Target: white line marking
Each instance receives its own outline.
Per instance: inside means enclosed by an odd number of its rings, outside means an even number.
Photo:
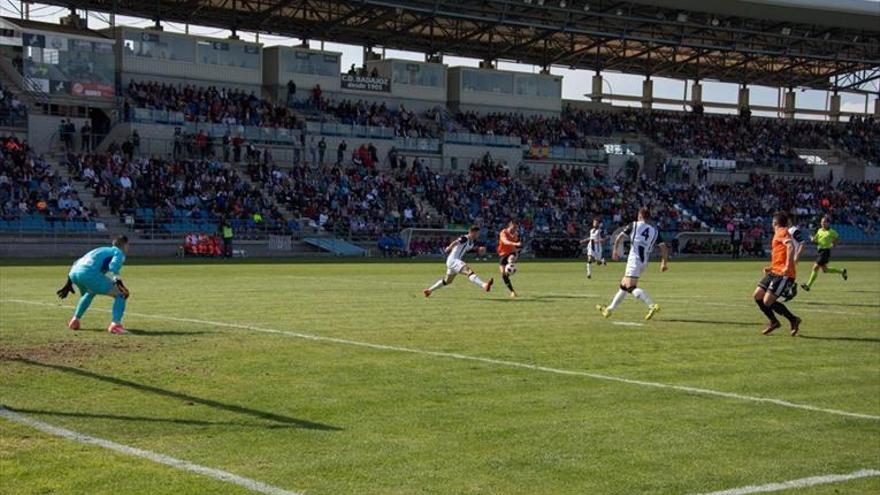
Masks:
[[[146,450],[87,435],[71,430],[54,426],[7,409],[0,406],[0,416],[10,421],[36,429],[45,433],[83,444],[92,445],[115,451],[127,455],[142,458],[178,469],[195,473],[220,481],[237,485],[258,493],[269,495],[300,495],[300,494],[228,472],[192,463],[188,461]]]
[[[313,341],[326,342],[358,347],[478,362],[514,368],[531,370],[562,375],[585,377],[600,380],[660,389],[673,390],[690,394],[702,395],[751,402],[770,404],[794,409],[798,409],[860,419],[880,420],[880,415],[867,414],[820,407],[807,404],[795,403],[779,399],[746,395],[687,386],[631,379],[615,376],[575,370],[568,370],[497,359],[449,352],[424,350],[397,346],[371,343],[332,337],[248,325],[151,314],[136,313],[126,311],[127,315],[159,320],[182,322],[219,327],[233,328],[271,334],[281,335]],[[69,309],[74,307],[62,305],[15,299],[4,299],[5,302]]]
[[[615,325],[621,326],[636,327],[640,327],[645,326],[643,325],[645,324],[636,322],[616,321],[612,321],[611,323]]]
[[[811,477],[757,486],[748,486],[703,494],[704,495],[744,495],[758,493],[764,493],[780,491],[796,488],[804,488],[819,485],[843,482],[863,478],[880,476],[880,471],[867,469],[857,471],[847,474],[835,474]]]

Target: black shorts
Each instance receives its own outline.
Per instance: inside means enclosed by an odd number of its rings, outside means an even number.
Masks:
[[[829,263],[830,259],[831,249],[819,249],[817,252],[816,264],[820,266],[825,266]]]
[[[787,293],[789,289],[789,286],[795,284],[795,279],[779,275],[768,273],[764,277],[758,284],[759,287],[780,297]]]
[[[503,267],[505,267],[511,262],[510,258],[514,258],[515,260],[516,254],[517,253],[510,253],[512,254],[505,255],[500,257],[499,261],[499,265]]]

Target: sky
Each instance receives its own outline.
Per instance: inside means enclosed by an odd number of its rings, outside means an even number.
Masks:
[[[585,94],[591,91],[593,71],[553,67],[550,73],[563,76],[563,99],[586,100]],[[604,71],[603,75],[605,92],[628,95],[641,95],[643,76]],[[737,101],[738,85],[703,80],[703,100],[732,103]],[[660,98],[682,98],[686,88],[690,96],[690,85],[694,82],[654,77],[654,96]],[[353,64],[360,66],[363,62],[363,48],[358,46],[324,42],[323,49],[342,53],[341,67],[346,68]],[[36,21],[57,23],[58,19],[69,14],[66,8],[36,3],[31,5],[30,18]],[[797,92],[797,108],[826,109],[828,104],[828,93],[824,91],[806,90]],[[775,105],[779,97],[778,89],[760,86],[750,86],[751,105]],[[842,111],[866,112],[866,100],[865,95],[842,93]],[[88,16],[89,28],[98,30],[109,26],[109,17],[106,13],[78,11],[80,16]],[[301,40],[273,35],[260,34],[258,39],[264,46],[281,45],[299,45]],[[225,38],[231,35],[231,31],[201,26],[189,26],[189,33],[219,38]],[[21,17],[21,2],[14,0],[0,0],[0,15],[11,17]],[[423,61],[424,54],[390,49],[385,49],[385,57]],[[146,28],[154,23],[150,20],[117,15],[116,24]],[[535,66],[499,61],[498,69],[537,73],[539,68]],[[449,66],[478,66],[479,60],[445,55],[444,62]],[[875,93],[868,98],[867,112],[873,112],[880,81],[875,81],[868,87]],[[186,32],[186,26],[180,23],[162,22],[163,28],[170,32]],[[254,33],[238,32],[241,39],[255,42],[257,37]],[[321,41],[311,40],[311,48],[321,48]],[[614,102],[618,105],[638,105],[638,102]],[[656,105],[655,108],[683,109]],[[762,114],[770,117],[776,114]]]

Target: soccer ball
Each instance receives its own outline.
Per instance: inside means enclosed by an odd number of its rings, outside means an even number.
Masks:
[[[505,268],[505,271],[507,275],[514,275],[517,271],[517,267],[515,263],[508,263]]]

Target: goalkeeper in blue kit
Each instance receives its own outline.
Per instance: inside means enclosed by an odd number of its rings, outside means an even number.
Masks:
[[[82,293],[72,318],[67,326],[74,331],[80,329],[80,320],[88,309],[96,295],[105,295],[114,299],[112,310],[112,320],[107,331],[114,334],[122,334],[126,333],[122,323],[126,302],[130,294],[119,275],[126,258],[129,243],[127,237],[121,236],[114,238],[112,246],[97,248],[87,253],[76,261],[71,268],[66,283],[56,294],[62,299],[66,298],[70,293],[75,293],[74,286]]]

